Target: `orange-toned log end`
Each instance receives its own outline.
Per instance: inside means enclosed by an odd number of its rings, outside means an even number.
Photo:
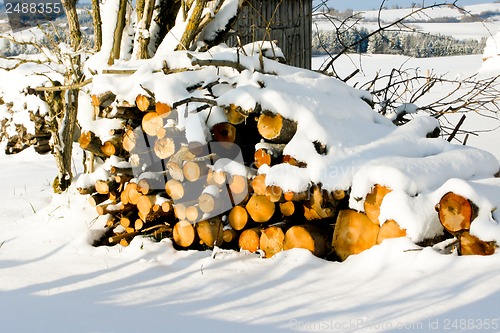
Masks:
[[[136,105],[139,110],[144,112],[148,110],[152,103],[152,99],[146,96],[142,95],[138,95],[136,98]]]
[[[366,197],[364,205],[364,209],[366,214],[370,220],[374,223],[378,225],[380,224],[379,219],[380,211],[380,207],[382,203],[383,199],[391,190],[390,188],[377,184],[372,188],[372,190]]]
[[[266,187],[265,181],[266,175],[264,174],[259,174],[254,177],[251,182],[251,188],[253,189],[253,193],[257,195],[265,195]]]
[[[155,105],[155,110],[158,115],[164,118],[169,116],[172,110],[171,106],[165,103],[159,102],[158,101]]]
[[[160,159],[166,159],[173,155],[174,154],[176,149],[175,142],[172,138],[166,137],[162,137],[162,138],[155,141],[154,148],[155,155]]]
[[[196,230],[198,235],[200,239],[200,243],[201,243],[211,248],[222,245],[224,241],[223,238],[223,225],[219,219],[210,219],[212,220],[201,221],[196,224]]]
[[[279,114],[274,114],[270,112],[262,112],[258,119],[257,127],[259,134],[264,138],[278,143],[282,142],[283,143],[289,142],[295,133],[297,129],[297,124],[289,119],[284,118]]]
[[[447,192],[441,199],[439,203],[436,207],[438,211],[439,219],[444,228],[452,234],[456,233],[462,230],[466,230],[470,229],[473,212],[473,208],[469,200],[452,192]]]
[[[257,150],[256,150],[254,154],[254,158],[255,168],[260,168],[260,166],[265,165],[271,165],[271,156],[265,149],[261,148]]]
[[[222,142],[229,142],[234,143],[236,139],[236,130],[235,126],[229,123],[218,123],[213,126],[212,129],[213,136],[215,141]]]
[[[128,129],[125,133],[122,140],[122,146],[126,151],[131,152],[134,148],[136,144],[137,138],[137,136],[133,129]]]
[[[379,225],[373,223],[365,214],[351,210],[341,210],[338,216],[334,230],[332,242],[332,246],[336,255],[343,261],[350,255],[361,253],[363,251],[370,248],[377,243],[377,238],[380,229]]]
[[[248,215],[247,211],[244,207],[240,206],[234,206],[229,213],[228,218],[229,223],[233,229],[238,231],[243,229],[246,225],[248,222]]]
[[[275,211],[275,204],[267,199],[266,196],[258,195],[253,195],[247,203],[246,205],[246,209],[251,217],[255,222],[263,223],[269,221],[273,215]]]
[[[467,231],[463,231],[459,237],[460,251],[460,255],[491,255],[495,253],[496,246],[495,242],[486,242],[481,240],[477,237],[471,234]]]
[[[285,216],[287,217],[292,216],[295,212],[296,208],[294,202],[290,201],[285,201],[287,202],[281,203],[279,204],[281,213]]]
[[[157,113],[153,111],[154,112],[149,112],[145,114],[142,120],[142,128],[144,132],[151,136],[156,136],[159,129],[163,128],[163,119]]]
[[[260,247],[264,252],[266,258],[269,258],[275,255],[275,254],[284,250],[284,243],[285,235],[282,229],[276,226],[272,226],[263,230],[260,239]]]
[[[195,237],[195,231],[192,224],[187,221],[180,221],[173,227],[173,238],[175,243],[180,246],[185,248],[190,246],[194,243]]]
[[[384,222],[380,228],[377,238],[377,244],[381,244],[384,239],[394,238],[405,237],[406,235],[406,230],[401,228],[397,222],[393,220],[388,220]]]
[[[285,232],[284,246],[284,250],[287,250],[295,248],[300,248],[307,249],[312,252],[315,256],[324,257],[327,253],[329,249],[327,242],[327,232],[321,230],[313,224],[308,224],[300,226],[293,226]]]
[[[239,235],[237,231],[233,229],[227,229],[223,231],[223,240],[225,244],[229,244],[233,243],[238,240],[238,237]]]
[[[251,229],[247,229],[243,231],[240,235],[238,244],[240,248],[240,249],[245,250],[252,252],[257,252],[255,251],[259,250],[260,242],[261,229],[259,228],[253,228]]]

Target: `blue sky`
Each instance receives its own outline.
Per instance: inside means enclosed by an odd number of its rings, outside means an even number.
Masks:
[[[381,1],[377,0],[328,0],[329,6],[338,10],[344,10],[350,8],[356,10],[363,10],[378,9],[380,5]],[[386,0],[386,6],[390,8],[395,5],[399,5],[403,7],[411,7],[412,3],[422,3],[422,0]],[[467,5],[487,3],[494,2],[494,0],[489,1],[487,0],[458,0],[457,5],[463,6]],[[435,0],[427,0],[424,4],[430,5],[436,2],[454,2],[450,0],[445,1]]]

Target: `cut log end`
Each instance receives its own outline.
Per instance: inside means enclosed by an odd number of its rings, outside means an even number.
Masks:
[[[343,261],[349,256],[354,254],[358,254],[365,250],[370,248],[377,243],[377,238],[379,233],[380,227],[369,219],[365,214],[351,210],[341,210],[338,216],[334,230],[332,245],[336,255]]]
[[[469,200],[452,192],[447,192],[441,199],[439,203],[436,207],[438,211],[439,219],[444,228],[451,233],[455,234],[461,231],[470,229],[470,227],[473,215],[473,206]]]

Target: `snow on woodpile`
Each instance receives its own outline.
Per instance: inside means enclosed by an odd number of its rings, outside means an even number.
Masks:
[[[397,127],[391,121],[372,110],[367,102],[371,98],[367,92],[353,88],[338,80],[312,71],[291,67],[266,58],[251,50],[254,45],[242,48],[246,53],[224,46],[213,47],[209,52],[168,52],[149,60],[130,62],[123,66],[118,62],[104,74],[93,77],[92,96],[113,96],[113,103],[107,107],[116,110],[124,105],[134,105],[138,97],[146,95],[158,104],[171,106],[178,113],[161,126],[185,131],[189,143],[210,143],[216,125],[228,121],[227,110],[236,110],[247,126],[261,126],[255,120],[264,116],[270,119],[280,119],[286,128],[268,138],[252,143],[251,152],[262,149],[272,161],[278,155],[296,162],[287,163],[280,161],[259,164],[255,174],[265,176],[264,187],[278,189],[283,193],[314,193],[305,206],[307,219],[328,218],[337,216],[318,202],[319,198],[337,193],[348,193],[348,208],[362,213],[339,215],[339,219],[365,214],[378,228],[373,229],[375,242],[388,220],[396,221],[402,234],[417,242],[443,235],[444,231],[435,207],[445,193],[470,187],[492,177],[499,169],[498,160],[488,152],[452,143],[432,136],[439,124],[434,118],[417,116],[407,124]],[[483,192],[482,188],[476,191],[465,192],[467,199],[475,202],[482,214],[476,218],[469,232],[486,241],[500,242],[499,216],[485,218],[495,205],[488,200],[490,193]],[[247,167],[254,168],[253,155],[250,161],[245,157]],[[500,187],[498,182],[491,182],[492,193]],[[381,189],[386,198],[376,196],[377,189]],[[245,138],[238,144],[250,143],[251,137]],[[460,182],[455,179],[462,179],[463,186],[449,186]],[[88,129],[99,127],[89,123]],[[339,257],[343,258],[345,252],[338,252]],[[268,49],[274,49],[273,45],[264,45]],[[247,178],[253,179],[254,175],[248,173]],[[372,204],[373,195],[378,203]],[[308,215],[308,209],[316,211]],[[95,135],[101,136],[96,128]]]

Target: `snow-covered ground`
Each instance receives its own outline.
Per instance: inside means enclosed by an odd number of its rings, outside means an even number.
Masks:
[[[89,244],[95,237],[94,230],[103,224],[85,198],[73,192],[61,195],[52,195],[50,184],[56,172],[51,156],[38,156],[30,149],[15,156],[0,155],[0,168],[3,172],[0,196],[0,298],[0,321],[3,332],[16,333],[37,332],[170,332],[204,330],[210,332],[287,332],[291,331],[318,332],[435,332],[500,331],[500,314],[497,309],[500,298],[500,253],[487,257],[459,257],[455,255],[442,255],[430,248],[420,249],[407,239],[388,240],[359,255],[352,256],[342,263],[325,261],[312,256],[307,250],[293,250],[281,253],[270,259],[261,259],[258,255],[228,251],[176,252],[168,239],[158,243],[136,237],[129,247],[93,247]],[[433,59],[412,59],[404,66],[417,66],[455,75],[469,75],[481,67],[481,56]],[[354,80],[372,77],[377,69],[387,70],[408,60],[404,57],[384,56],[368,56],[363,58],[364,73]],[[497,131],[482,141],[468,143],[488,149],[500,159]],[[338,72],[350,75],[349,59],[345,58],[339,63]]]

